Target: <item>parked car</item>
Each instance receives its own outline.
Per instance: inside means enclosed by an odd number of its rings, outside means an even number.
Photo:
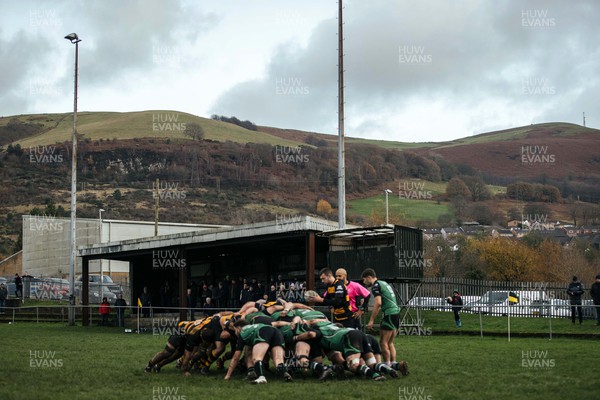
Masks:
[[[115,301],[116,301],[117,297],[114,293],[106,290],[103,291],[102,296],[99,295],[99,292],[96,287],[96,289],[90,289],[89,294],[89,304],[100,304],[102,301],[102,297],[106,297],[109,303],[109,304],[114,305]]]
[[[463,303],[463,307],[474,303],[480,300],[481,298],[481,296],[477,296],[465,295],[466,296],[461,296]]]
[[[557,317],[562,317],[571,318],[571,306],[569,300],[557,299],[550,299],[543,301],[537,300],[532,303],[532,310],[534,315]],[[582,313],[584,319],[595,319],[595,311],[593,305],[593,300],[587,299],[582,301]]]
[[[122,294],[123,291],[121,286],[113,282],[110,276],[106,275],[102,275],[102,283],[100,283],[100,274],[91,274],[88,276],[89,282],[89,304],[96,304],[100,303],[103,297],[107,297],[109,303],[113,304],[119,294]],[[81,298],[82,276],[77,276],[75,283],[75,297]]]
[[[434,310],[438,309],[442,310],[451,309],[451,306],[446,302],[445,298],[431,297],[413,297],[408,304],[410,306],[415,306],[424,309]]]
[[[15,278],[16,277],[12,276],[8,278],[4,278],[8,281],[3,285],[5,285],[7,290],[8,290],[8,297],[17,297],[17,285],[15,285]],[[29,286],[26,286],[25,282],[23,282],[23,295],[25,298],[29,297],[29,291],[24,291],[31,286],[31,281],[33,281],[34,282],[34,286],[35,288],[35,278],[32,278],[29,283]]]
[[[89,287],[103,286],[103,291],[108,291],[114,293],[115,295],[122,294],[123,291],[121,285],[114,283],[111,277],[107,275],[102,275],[102,283],[100,274],[89,274],[88,278],[89,280]],[[82,276],[77,276],[75,283],[76,288],[81,285],[82,281]]]
[[[494,315],[520,315],[533,315],[531,303],[539,300],[546,301],[548,298],[545,292],[535,291],[511,291],[519,296],[519,302],[516,304],[509,303],[508,299],[510,291],[487,291],[479,300],[469,304],[464,307],[464,311]],[[537,308],[539,312],[539,303]]]

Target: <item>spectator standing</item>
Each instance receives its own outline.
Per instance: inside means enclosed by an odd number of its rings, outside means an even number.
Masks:
[[[6,300],[8,296],[8,291],[4,284],[5,283],[0,283],[0,314],[4,314],[5,313],[4,311],[6,303]]]
[[[577,276],[573,276],[572,282],[568,285],[567,292],[570,298],[571,311],[571,315],[572,323],[575,324],[576,312],[578,313],[579,322],[581,325],[583,321],[582,308],[582,302],[581,297],[584,292],[583,285],[578,280]]]
[[[592,286],[590,292],[591,297],[592,297],[595,308],[597,322],[596,323],[597,326],[600,326],[600,274],[596,275],[594,284]]]
[[[263,299],[266,300],[265,294],[266,294],[264,285],[259,281],[254,289],[254,296],[255,300],[259,300]]]
[[[252,294],[251,289],[248,283],[244,283],[243,289],[242,290],[240,294],[239,300],[241,304],[242,305],[243,305],[247,302],[252,301]]]
[[[171,302],[171,289],[168,281],[165,281],[161,287],[160,290],[161,307],[169,307]],[[162,311],[166,311],[168,310],[164,310]]]
[[[190,320],[195,320],[194,311],[197,305],[197,297],[194,290],[194,287],[191,287],[187,289],[187,301],[190,312]]]
[[[142,316],[145,317],[150,317],[151,297],[147,287],[145,286],[141,295],[140,298],[142,305]]]
[[[217,295],[217,307],[220,308],[226,308],[227,306],[227,295],[228,293],[223,282],[219,282],[218,284]]]
[[[213,303],[211,297],[207,297],[202,305],[203,312],[206,316],[210,316],[214,315],[217,311]]]
[[[22,279],[17,272],[16,274],[15,272],[14,284],[15,282],[15,296],[18,297],[22,297],[23,293],[23,284]]]
[[[277,298],[277,290],[275,284],[271,284],[270,289],[268,293],[268,296],[267,301],[275,301]]]
[[[228,274],[222,282],[222,287],[225,295],[224,301],[221,305],[222,308],[230,307],[232,305],[229,303],[230,299],[230,294],[231,280]]]
[[[118,326],[120,327],[124,327],[124,316],[127,305],[121,293],[120,292],[117,299],[115,302],[115,306],[117,314]]]
[[[280,288],[283,284],[285,291],[287,288],[287,280],[286,282],[281,274],[279,274],[277,278],[276,285],[276,287]]]
[[[106,297],[103,297],[102,302],[100,305],[99,310],[102,319],[101,320],[101,325],[104,326],[109,326],[109,319],[110,313],[111,311],[110,306]]]
[[[239,307],[240,309],[240,297],[242,289],[240,285],[240,281],[235,281],[237,280],[233,279],[231,284],[230,297],[230,302],[229,307],[238,309]]]
[[[216,286],[212,284],[209,285],[209,289],[211,292],[211,296],[213,306],[216,306],[218,300],[219,290],[218,286]]]
[[[206,298],[212,296],[212,292],[209,289],[207,284],[203,284],[202,287],[200,297],[200,304],[204,304]]]

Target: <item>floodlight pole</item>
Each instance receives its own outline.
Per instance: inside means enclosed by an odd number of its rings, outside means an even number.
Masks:
[[[344,92],[343,43],[343,11],[343,0],[338,0],[339,7],[338,12],[338,221],[339,229],[344,229],[346,222],[345,197],[345,160],[344,137]]]
[[[76,257],[76,193],[77,171],[77,146],[76,127],[77,105],[78,81],[78,44],[81,40],[74,32],[64,37],[75,45],[74,89],[74,105],[73,118],[72,141],[71,183],[71,197],[70,220],[70,244],[69,267],[69,278],[70,294],[68,316],[68,321],[69,325],[75,325],[75,289],[74,280]]]

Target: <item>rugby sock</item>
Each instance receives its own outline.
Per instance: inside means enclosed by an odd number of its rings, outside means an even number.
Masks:
[[[297,371],[295,370],[301,369],[300,361],[298,358],[294,357],[287,359],[287,364],[289,369],[292,370]]]
[[[358,374],[361,375],[365,376],[369,378],[372,378],[375,373],[375,371],[367,366],[366,365],[362,365],[358,370]]]
[[[254,371],[255,371],[257,376],[260,377],[260,376],[264,376],[264,372],[263,363],[262,361],[256,361],[254,365]]]
[[[394,370],[389,366],[382,363],[377,363],[373,369],[378,372],[382,372],[385,374],[389,374],[389,373]],[[400,369],[400,367],[397,368]]]
[[[320,376],[321,373],[325,370],[324,366],[320,363],[314,362],[314,361],[309,363],[311,364],[309,365],[310,369]]]
[[[196,356],[192,357],[190,361],[195,363],[196,362],[203,365],[207,362],[206,354],[204,353],[198,353]]]
[[[288,372],[288,368],[284,365],[286,364],[281,363],[276,367],[277,373],[277,374],[282,375],[286,372]]]
[[[374,367],[374,369],[375,371],[384,373],[389,374],[390,371],[392,371],[392,368],[391,368],[385,364],[381,363],[377,363]]]
[[[204,360],[203,361],[204,366],[208,367],[218,358],[218,354],[215,353],[215,349],[208,354],[208,357]]]
[[[397,371],[401,370],[400,369],[400,363],[398,362],[391,362],[389,366],[393,369]]]

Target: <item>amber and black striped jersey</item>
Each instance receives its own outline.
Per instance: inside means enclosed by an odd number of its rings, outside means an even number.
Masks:
[[[210,316],[199,320],[193,321],[189,321],[184,324],[180,323],[180,328],[182,328],[185,335],[186,343],[186,350],[191,351],[194,347],[199,345],[203,340],[203,334],[206,330],[212,320]]]
[[[323,304],[334,307],[333,316],[335,322],[340,322],[352,317],[353,314],[351,310],[349,297],[346,285],[343,281],[336,279],[332,284],[328,285],[327,290],[323,299]]]
[[[268,311],[269,308],[273,306],[279,306],[284,307],[284,303],[279,299],[275,299],[277,300],[261,303],[263,302],[256,302],[255,305],[258,311],[262,312],[268,316],[270,316],[270,314]]]

